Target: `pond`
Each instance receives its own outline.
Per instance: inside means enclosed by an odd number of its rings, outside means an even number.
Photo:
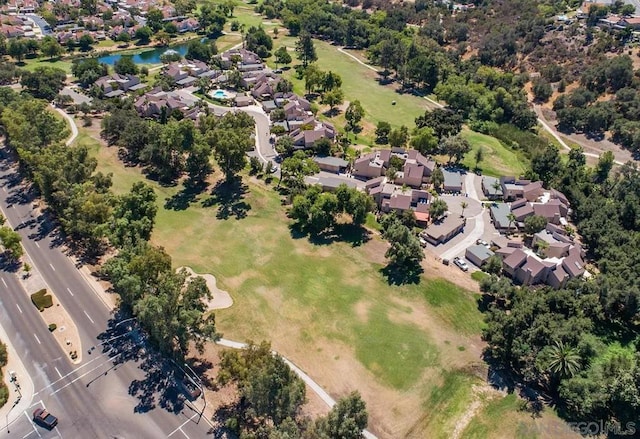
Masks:
[[[98,58],[98,62],[113,66],[121,57],[125,56],[132,57],[134,64],[161,64],[162,62],[160,58],[163,54],[169,50],[172,50],[183,56],[187,53],[188,42],[166,48],[168,47],[161,47],[143,51],[139,53],[129,55],[118,53],[109,54]]]

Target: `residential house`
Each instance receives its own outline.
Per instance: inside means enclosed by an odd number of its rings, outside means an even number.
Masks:
[[[483,176],[482,179],[481,184],[484,195],[490,200],[502,200],[504,196],[500,180],[494,177],[487,176]]]
[[[336,190],[340,185],[344,184],[351,188],[358,188],[356,183],[347,179],[345,179],[329,176],[305,176],[305,182],[310,185],[320,185],[323,191],[332,192]]]
[[[467,248],[465,252],[465,258],[469,261],[475,265],[480,268],[488,261],[488,259],[494,256],[494,252],[489,249],[485,246],[480,244],[478,244]]]
[[[463,230],[466,222],[465,219],[461,218],[456,215],[449,215],[439,222],[430,224],[426,230],[421,233],[421,236],[430,243],[435,246],[447,242]]]
[[[235,106],[240,107],[245,107],[254,104],[254,102],[253,97],[240,94],[239,94],[234,98],[234,102]]]
[[[502,268],[505,273],[512,278],[515,277],[517,270],[525,263],[527,258],[527,253],[521,249],[517,249],[512,252],[505,258],[503,260]]]
[[[218,56],[222,68],[226,70],[236,67],[240,71],[247,72],[249,71],[264,70],[264,64],[258,55],[243,48],[237,48],[235,49],[231,49],[222,53]]]
[[[400,149],[394,150],[386,149],[373,152],[360,157],[355,161],[352,172],[355,177],[364,179],[377,177],[383,175],[390,166],[391,157],[399,158],[402,162],[402,168],[397,171],[395,178],[396,183],[418,188],[424,183],[429,181],[435,167],[435,162],[423,156],[416,150],[408,150]]]
[[[341,158],[328,156],[329,157],[321,157],[317,156],[312,159],[319,167],[321,170],[329,172],[338,173],[344,172],[348,166],[349,162]]]
[[[515,278],[518,281],[523,285],[532,285],[545,282],[552,267],[556,267],[553,262],[546,262],[531,255],[526,256],[525,263],[516,269]]]
[[[190,32],[194,32],[198,30],[200,27],[199,21],[197,19],[193,18],[187,18],[176,23],[177,28],[180,33]]]
[[[489,211],[495,227],[498,231],[516,230],[516,223],[509,220],[509,216],[511,213],[511,206],[507,203],[493,203],[490,207]]]
[[[570,243],[559,240],[551,233],[545,229],[533,235],[532,246],[534,247],[539,246],[541,242],[545,243],[544,249],[539,252],[550,258],[562,258],[568,256],[571,245]]]
[[[457,193],[461,193],[463,188],[462,177],[461,173],[458,171],[454,171],[442,168],[442,172],[444,177],[443,188],[443,192]]]
[[[134,103],[134,107],[140,116],[147,117],[157,118],[162,115],[163,111],[169,114],[176,110],[180,111],[187,117],[194,119],[197,117],[197,107],[192,107],[189,102],[185,102],[181,96],[172,92],[165,92],[157,88],[139,97]]]
[[[301,127],[291,132],[290,135],[292,138],[294,147],[298,149],[307,149],[313,147],[314,144],[321,139],[325,138],[332,141],[335,139],[336,131],[331,123],[319,121],[313,118],[309,118],[303,123]]]
[[[139,78],[137,76],[128,74],[126,75],[122,75],[115,73],[100,78],[93,84],[103,90],[104,97],[111,98],[123,95],[126,92],[130,90],[134,91],[146,87],[146,85],[141,83]]]

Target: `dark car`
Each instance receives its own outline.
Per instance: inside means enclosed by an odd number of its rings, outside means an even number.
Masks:
[[[33,418],[36,423],[50,430],[54,428],[58,423],[58,418],[51,414],[47,410],[40,408],[33,411]]]

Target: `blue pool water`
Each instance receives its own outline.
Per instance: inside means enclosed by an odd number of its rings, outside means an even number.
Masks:
[[[227,98],[227,93],[223,90],[216,90],[212,95],[214,98],[223,99]]]

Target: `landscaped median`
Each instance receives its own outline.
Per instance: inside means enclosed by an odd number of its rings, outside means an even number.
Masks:
[[[57,299],[53,291],[48,286],[27,255],[22,257],[31,268],[29,272],[19,277],[25,291],[29,293],[32,303],[39,311],[44,323],[60,346],[66,353],[72,363],[77,364],[81,362],[82,358],[82,353],[80,337],[76,326],[67,312]],[[46,340],[38,340],[42,343],[49,342]]]

